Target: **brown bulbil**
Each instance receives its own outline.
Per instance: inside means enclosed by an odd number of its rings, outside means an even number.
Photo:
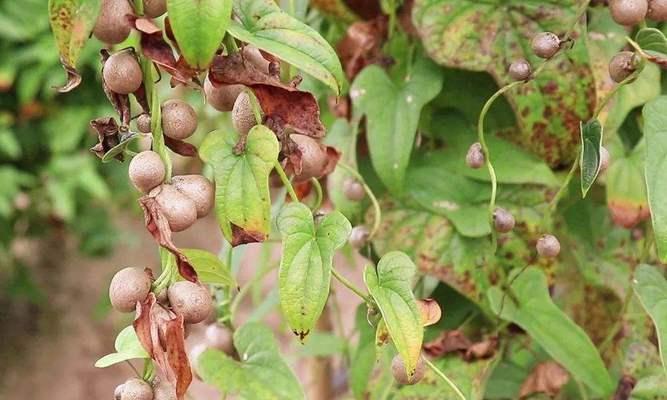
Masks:
[[[620,83],[630,76],[637,69],[637,61],[633,52],[629,51],[622,51],[613,56],[609,63],[608,69],[611,79],[615,82]]]
[[[225,327],[218,324],[211,324],[206,328],[205,335],[207,344],[212,348],[222,351],[228,354],[232,354],[234,352],[233,339],[231,331]]]
[[[197,217],[201,218],[207,215],[214,205],[214,187],[212,183],[202,175],[192,174],[194,175],[188,175],[174,176],[172,179],[172,185],[180,192],[189,198],[194,202],[197,212]]]
[[[476,169],[480,168],[484,165],[485,161],[484,153],[483,153],[481,144],[478,141],[470,146],[466,155],[466,165],[471,168]]]
[[[144,301],[150,292],[151,286],[151,278],[143,269],[128,267],[117,272],[112,279],[109,288],[109,297],[113,308],[120,312],[130,312],[135,310],[136,303]]]
[[[248,94],[248,93],[243,92],[239,94],[234,103],[231,116],[233,125],[236,131],[242,135],[246,135],[257,123],[253,110],[252,103]]]
[[[245,86],[239,84],[223,85],[216,87],[212,84],[208,78],[204,81],[204,92],[208,103],[214,108],[219,111],[226,112],[232,111],[235,101],[244,90]]]
[[[515,224],[515,220],[512,214],[508,211],[499,207],[494,211],[493,218],[495,230],[501,233],[505,233],[510,232],[514,228]]]
[[[153,392],[151,386],[143,380],[133,378],[128,380],[122,385],[122,389],[120,391],[120,400],[153,400]]]
[[[648,5],[647,18],[657,22],[662,22],[667,21],[667,0],[649,0]]]
[[[168,290],[169,301],[173,311],[178,315],[182,315],[185,322],[190,324],[202,322],[207,318],[212,309],[212,301],[211,296],[208,290],[205,286],[188,281],[178,281],[171,285]]]
[[[636,25],[643,21],[648,12],[648,0],[609,0],[609,7],[611,15],[615,22],[621,25],[630,26]]]
[[[197,218],[197,210],[194,201],[181,193],[172,185],[164,184],[150,191],[149,195],[155,198],[160,207],[161,212],[167,220],[172,231],[177,232],[183,231],[193,225]]]
[[[343,192],[346,198],[352,201],[361,201],[365,197],[366,193],[363,185],[357,180],[353,178],[346,178],[343,182]]]
[[[365,226],[357,226],[352,229],[348,240],[351,246],[356,249],[359,249],[363,247],[367,244],[370,233]]]
[[[314,139],[305,135],[293,134],[289,137],[297,146],[301,154],[301,172],[295,176],[295,181],[306,181],[313,177],[318,178],[324,173],[328,163],[326,148]]]
[[[560,40],[557,35],[551,32],[542,32],[535,35],[531,43],[531,47],[535,55],[541,58],[548,59],[554,56],[558,51],[560,47]]]
[[[131,51],[121,51],[110,56],[104,64],[103,69],[103,77],[104,81],[111,91],[120,94],[129,94],[134,92],[139,89],[142,83],[142,73],[141,68],[136,58]]]
[[[173,99],[164,102],[162,105],[162,123],[163,133],[168,137],[179,140],[183,140],[191,136],[197,130],[197,115],[194,109],[187,103],[178,99]]]
[[[166,0],[143,0],[144,8],[144,16],[151,18],[156,18],[162,15],[167,12],[167,7]]]
[[[536,249],[539,255],[546,258],[553,258],[557,256],[560,252],[560,243],[556,237],[550,234],[545,234],[538,240],[536,245]]]
[[[530,64],[526,59],[520,59],[513,62],[509,67],[508,72],[510,76],[513,80],[520,81],[526,80],[530,78],[532,73],[532,68]]]
[[[164,181],[166,170],[160,155],[153,151],[147,150],[140,153],[133,157],[129,166],[128,173],[130,180],[137,190],[146,193],[158,186]]]
[[[399,384],[406,385],[412,385],[417,383],[422,380],[425,374],[425,365],[424,361],[421,356],[418,361],[413,376],[408,376],[405,366],[404,362],[400,356],[401,355],[396,355],[392,361],[392,374],[394,378]]]
[[[263,57],[260,50],[256,47],[249,45],[243,46],[242,53],[245,61],[249,62],[259,70],[266,74],[270,74],[270,62]]]
[[[137,128],[140,132],[145,133],[149,133],[152,131],[151,126],[151,118],[149,114],[145,113],[138,116],[136,122]]]
[[[174,385],[163,379],[158,377],[156,377],[153,383],[154,400],[177,400],[177,397]]]
[[[100,11],[93,30],[93,35],[99,40],[108,44],[118,44],[125,40],[130,34],[132,27],[126,15],[132,15],[134,12],[133,8],[127,0],[102,0]]]

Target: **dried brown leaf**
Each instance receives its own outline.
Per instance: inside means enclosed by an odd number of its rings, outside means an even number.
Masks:
[[[170,149],[176,153],[182,156],[189,157],[198,157],[198,152],[197,147],[191,144],[181,140],[171,138],[167,136],[164,136],[165,145]]]
[[[426,299],[421,299],[417,300],[417,304],[419,309],[422,320],[423,326],[428,326],[432,325],[436,323],[441,319],[442,313],[441,309],[437,302],[434,299],[428,298]]]
[[[557,363],[553,361],[546,361],[535,366],[531,373],[521,385],[519,396],[523,398],[535,393],[544,393],[550,396],[556,396],[560,390],[569,380],[569,375],[567,371]]]
[[[486,359],[494,356],[497,350],[498,346],[498,337],[493,336],[482,341],[475,343],[468,348],[464,356],[464,360],[471,361],[479,359]]]
[[[465,352],[472,346],[472,342],[466,337],[464,333],[458,330],[451,331],[443,331],[439,337],[430,342],[423,344],[423,350],[432,357],[440,357],[448,353],[461,351]]]
[[[98,143],[89,150],[93,151],[100,159],[111,149],[120,143],[122,134],[121,135],[120,128],[113,117],[102,117],[90,121],[90,125],[97,134],[98,138]],[[121,161],[125,160],[122,152],[114,156],[117,160]]]
[[[382,46],[386,39],[387,35],[388,20],[386,16],[380,16],[372,20],[355,22],[348,27],[346,34],[337,45],[337,50],[346,74],[348,78],[352,80],[364,67],[371,64],[383,62]]]
[[[65,85],[59,87],[55,87],[59,93],[66,93],[71,91],[80,85],[82,78],[74,66],[70,65],[61,57],[61,63],[66,73],[67,79]]]

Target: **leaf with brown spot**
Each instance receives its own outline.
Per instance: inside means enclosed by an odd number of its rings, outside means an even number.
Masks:
[[[171,235],[172,233],[167,220],[161,212],[160,207],[155,198],[148,195],[139,198],[139,203],[144,213],[145,226],[151,234],[156,242],[170,252],[176,257],[179,273],[184,279],[197,283],[198,279],[196,271],[187,258],[173,243]]]
[[[520,398],[524,398],[535,393],[545,393],[550,396],[554,396],[558,394],[560,390],[569,380],[569,375],[567,371],[557,363],[553,361],[547,361],[537,365],[522,384],[519,393]]]
[[[121,135],[120,128],[113,117],[103,117],[90,121],[90,125],[97,134],[98,138],[98,143],[90,149],[93,152],[100,158],[104,158],[105,154],[121,143]],[[114,158],[120,161],[124,161],[124,156],[122,152],[119,152]]]
[[[198,152],[197,147],[191,144],[181,140],[171,138],[165,135],[164,137],[165,145],[174,152],[182,156],[189,157],[198,157]]]
[[[424,352],[433,357],[440,357],[448,353],[457,352],[465,352],[474,344],[465,335],[461,330],[454,330],[452,331],[443,331],[439,337],[423,345]]]
[[[324,137],[325,129],[320,120],[320,110],[316,99],[311,93],[299,90],[293,86],[282,83],[278,77],[266,74],[258,69],[254,64],[244,61],[239,53],[228,56],[217,56],[214,60],[209,72],[209,78],[215,86],[234,84],[242,84],[252,89],[259,102],[266,119],[272,121],[271,128],[278,132],[288,128],[297,133],[317,138]]]
[[[436,323],[441,319],[442,313],[441,309],[437,301],[431,298],[421,299],[417,300],[417,304],[421,315],[424,326],[428,326],[432,325]]]

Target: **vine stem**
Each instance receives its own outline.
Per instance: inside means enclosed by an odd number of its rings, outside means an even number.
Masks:
[[[335,268],[331,269],[332,274],[339,282],[345,286],[351,291],[361,298],[367,303],[373,303],[369,296],[365,294],[346,278],[339,273]]]
[[[323,191],[320,183],[319,180],[313,177],[312,179],[311,177],[311,182],[316,192],[316,199],[315,203],[312,208],[313,211],[318,210],[321,206],[323,198]]]
[[[465,396],[452,380],[449,379],[444,372],[443,372],[429,360],[425,358],[423,358],[426,365],[444,381],[449,385],[452,390],[456,393],[459,398],[463,400],[467,400]]]
[[[274,162],[274,168],[278,174],[282,182],[288,191],[289,195],[293,202],[299,203],[300,201],[290,181],[280,163],[277,159]]]
[[[344,169],[353,176],[361,183],[371,202],[374,210],[374,220],[372,228],[369,234],[369,239],[373,238],[379,229],[381,222],[381,209],[378,201],[376,197],[359,172],[350,166],[343,162],[339,161],[338,165]]]

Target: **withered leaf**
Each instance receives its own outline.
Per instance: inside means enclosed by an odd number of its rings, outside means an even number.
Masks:
[[[209,79],[216,86],[234,84],[242,84],[252,89],[258,100],[267,120],[271,121],[271,128],[279,133],[286,129],[290,129],[297,133],[313,137],[320,138],[324,136],[326,130],[320,120],[320,112],[318,102],[310,92],[301,91],[294,86],[283,83],[275,76],[263,72],[250,62],[244,62],[243,58],[239,53],[227,56],[216,56],[209,72]]]
[[[429,355],[433,357],[440,357],[448,353],[461,351],[465,352],[472,346],[472,342],[466,337],[464,333],[458,330],[451,331],[443,331],[438,338],[423,345],[423,350]]]
[[[198,157],[198,152],[197,147],[189,143],[185,142],[181,140],[171,138],[167,136],[164,136],[165,145],[170,149],[176,153],[182,156],[189,157]]]
[[[442,316],[442,312],[440,306],[434,299],[428,298],[426,299],[421,299],[417,300],[417,304],[419,309],[422,320],[424,326],[429,326],[434,324],[438,322]]]
[[[61,57],[61,63],[65,71],[67,76],[67,80],[64,85],[59,87],[55,87],[58,92],[62,93],[66,93],[71,91],[80,85],[82,78],[76,69],[76,68],[70,65]]]
[[[382,47],[387,35],[387,16],[381,16],[372,20],[355,22],[348,27],[346,34],[336,47],[347,77],[352,80],[366,65],[382,62],[384,57],[382,53]]]
[[[185,279],[194,282],[198,281],[197,273],[185,255],[173,243],[171,235],[172,233],[168,222],[162,213],[160,207],[155,198],[148,195],[145,195],[138,200],[144,212],[145,226],[159,245],[163,247],[174,255],[176,259],[180,275]]]
[[[472,344],[467,350],[464,356],[464,360],[471,361],[479,359],[486,359],[491,357],[495,354],[498,347],[498,339],[495,335],[485,340]]]
[[[106,153],[118,145],[121,140],[121,136],[120,129],[116,121],[113,117],[102,117],[90,121],[90,126],[96,131],[98,138],[98,143],[90,149],[93,152],[100,158],[102,159]],[[120,161],[124,160],[123,152],[119,152],[114,158]]]
[[[166,348],[168,364],[175,377],[174,383],[176,387],[176,394],[179,399],[183,398],[192,380],[192,373],[185,348],[184,325],[183,316],[180,315],[166,323]]]
[[[284,162],[284,167],[287,173],[296,175],[295,183],[299,183],[301,181],[298,176],[302,173],[303,167],[302,153],[295,142],[291,140],[283,140],[282,152],[285,157]],[[322,164],[322,168],[315,176],[316,178],[320,178],[329,174],[335,170],[337,164],[342,154],[334,147],[318,143],[322,153],[326,159],[326,163]]]
[[[551,396],[555,396],[560,390],[569,380],[569,373],[555,361],[547,361],[536,365],[531,373],[521,385],[519,396],[523,398],[535,393],[544,393]]]

